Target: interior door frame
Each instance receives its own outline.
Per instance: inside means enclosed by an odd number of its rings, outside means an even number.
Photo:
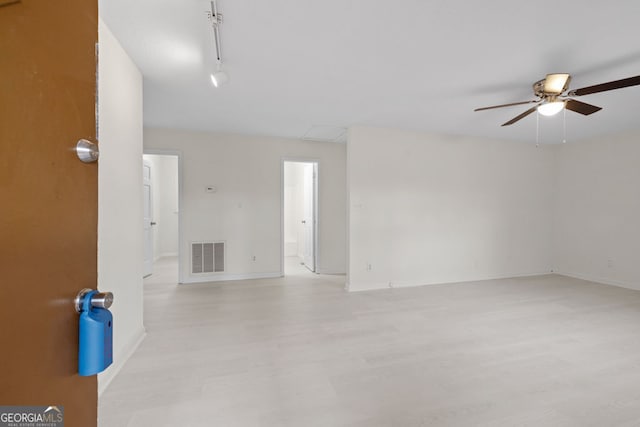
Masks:
[[[285,163],[289,162],[302,163],[310,163],[314,165],[314,171],[315,175],[314,186],[313,214],[314,218],[313,235],[313,243],[314,273],[318,274],[319,270],[318,261],[320,257],[319,250],[319,231],[320,227],[319,214],[320,168],[320,160],[317,158],[301,157],[281,157],[281,177],[280,188],[281,192],[280,215],[280,247],[281,257],[280,276],[284,277],[285,270],[284,266],[285,258],[285,232],[284,219],[285,205],[285,182],[284,178],[285,170]]]
[[[154,245],[154,236],[152,224],[154,215],[153,208],[154,202],[153,193],[152,170],[151,164],[143,158],[143,187],[149,186],[149,198],[148,202],[149,214],[148,220],[149,224],[145,223],[147,218],[144,214],[147,207],[146,205],[147,201],[144,195],[146,191],[143,191],[143,202],[146,206],[143,206],[143,245],[144,249],[143,264],[143,279],[153,274],[154,253],[153,249]],[[150,255],[151,259],[149,261],[150,264],[147,269],[147,245],[150,245]],[[147,180],[144,172],[145,168],[149,168],[149,176]],[[149,242],[145,233],[148,227],[149,235],[150,242]]]
[[[158,155],[173,156],[177,157],[178,163],[178,224],[178,283],[180,284],[184,283],[184,277],[183,270],[184,262],[183,237],[183,167],[183,155],[182,151],[178,150],[163,149],[143,148],[143,155]]]

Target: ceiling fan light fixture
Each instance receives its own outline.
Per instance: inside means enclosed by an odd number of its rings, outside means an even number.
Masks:
[[[548,102],[542,104],[537,107],[537,111],[541,114],[545,116],[552,116],[558,113],[564,109],[565,105],[565,101],[554,101]]]
[[[519,121],[535,111],[546,116],[551,116],[565,109],[587,116],[601,110],[603,108],[573,99],[573,97],[605,92],[635,86],[640,86],[640,75],[580,88],[569,91],[565,94],[568,89],[571,77],[568,73],[547,74],[546,78],[533,83],[533,91],[537,99],[527,101],[477,108],[473,111],[481,111],[526,104],[537,104],[502,125],[509,126]]]

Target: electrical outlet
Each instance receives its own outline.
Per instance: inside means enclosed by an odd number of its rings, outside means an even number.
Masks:
[[[607,261],[607,267],[609,268],[613,268],[613,261],[610,257]]]

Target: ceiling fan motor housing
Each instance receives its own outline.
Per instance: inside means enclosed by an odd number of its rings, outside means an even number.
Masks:
[[[568,88],[571,78],[570,74],[564,73],[558,73],[556,74],[548,74],[545,78],[538,81],[533,84],[534,94],[542,99],[547,99],[559,96]]]
[[[541,79],[533,84],[533,88],[534,94],[540,98],[544,98],[545,96],[544,87],[545,79]]]

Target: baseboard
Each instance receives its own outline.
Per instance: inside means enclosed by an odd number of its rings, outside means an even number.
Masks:
[[[177,257],[179,255],[178,252],[167,252],[165,253],[161,253],[158,258],[173,257]]]
[[[346,272],[344,271],[337,271],[321,269],[316,269],[316,273],[318,274],[329,275],[346,275]]]
[[[263,279],[278,278],[283,276],[282,272],[272,272],[270,273],[258,273],[236,274],[207,275],[203,276],[193,276],[188,278],[184,280],[181,284],[191,284],[211,282],[230,281],[246,280]]]
[[[388,282],[380,282],[378,283],[373,283],[359,284],[355,286],[353,283],[349,283],[344,287],[350,292],[355,292],[368,291],[377,290],[390,289]],[[420,284],[416,286],[421,286]]]
[[[354,287],[353,283],[349,282],[345,288],[350,292],[356,292],[377,290],[402,288],[437,285],[459,283],[464,283],[491,280],[496,280],[525,277],[530,277],[553,274],[551,271],[543,271],[545,272],[527,273],[522,273],[508,274],[496,276],[487,276],[475,278],[462,278],[458,280],[437,281],[425,282],[401,282],[397,281],[369,283],[365,284],[359,284]]]
[[[167,252],[165,253],[161,253],[157,255],[154,255],[153,261],[154,263],[158,261],[163,258],[170,257],[175,257],[179,256],[179,253],[177,252]]]
[[[114,355],[114,362],[105,372],[98,374],[98,396],[100,396],[107,388],[120,371],[128,359],[133,355],[146,336],[146,332],[143,326],[134,337],[129,342],[121,353],[120,355]]]
[[[554,271],[554,275],[555,274],[582,280],[613,286],[620,287],[628,289],[636,290],[640,290],[640,283],[635,283],[610,279],[588,275],[576,273],[572,273],[563,271]]]

